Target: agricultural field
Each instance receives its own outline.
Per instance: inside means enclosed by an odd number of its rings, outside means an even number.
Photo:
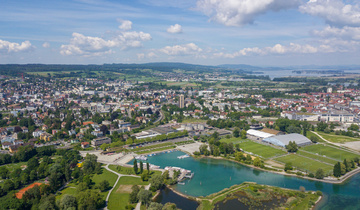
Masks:
[[[314,145],[310,145],[302,148],[302,150],[304,150],[312,153],[317,154],[321,156],[325,155],[327,157],[338,160],[339,161],[343,161],[343,159],[352,159],[356,157],[360,157],[360,155],[338,148],[335,147],[322,144],[316,144]]]
[[[331,142],[336,143],[343,143],[356,141],[360,141],[360,138],[349,137],[347,136],[331,134],[327,134],[323,132],[316,132],[320,135],[325,139]]]
[[[293,167],[297,167],[296,168],[306,172],[310,172],[315,174],[318,169],[321,168],[325,173],[326,174],[332,173],[333,169],[333,165],[329,164],[325,164],[311,158],[304,157],[294,154],[290,154],[288,155],[276,158],[274,160],[284,163],[288,163],[288,162],[292,163]]]

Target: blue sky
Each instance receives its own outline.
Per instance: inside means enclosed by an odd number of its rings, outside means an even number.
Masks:
[[[85,64],[164,62],[181,62],[212,65],[223,64],[246,64],[264,66],[308,65],[341,65],[360,64],[360,1],[350,0],[183,0],[136,0],[126,1],[94,0],[56,1],[34,0],[1,1],[0,14],[0,63]]]

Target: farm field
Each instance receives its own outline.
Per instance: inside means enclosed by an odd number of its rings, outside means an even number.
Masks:
[[[284,156],[273,159],[280,162],[285,163],[291,162],[293,166],[303,171],[305,171],[310,172],[315,174],[318,169],[320,168],[324,170],[325,174],[327,174],[332,173],[333,169],[333,165],[328,165],[310,158],[303,157],[295,154],[290,154],[285,156]]]
[[[302,148],[302,150],[303,150],[316,154],[323,156],[324,155],[327,157],[329,157],[337,160],[342,162],[345,158],[350,160],[356,157],[360,157],[360,155],[355,154],[351,152],[338,148],[326,145],[320,144],[316,144],[314,145],[310,145]]]

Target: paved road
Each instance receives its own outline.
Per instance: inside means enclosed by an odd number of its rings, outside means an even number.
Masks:
[[[108,167],[110,165],[108,164],[105,166],[104,167],[105,169],[117,175],[118,175],[118,177],[115,183],[111,189],[110,189],[108,193],[105,202],[106,200],[106,207],[103,209],[107,210],[108,209],[107,207],[109,198],[111,193],[114,189],[118,182],[122,176],[127,176],[136,177],[140,178],[140,176],[132,175],[127,175],[121,174],[112,170]]]

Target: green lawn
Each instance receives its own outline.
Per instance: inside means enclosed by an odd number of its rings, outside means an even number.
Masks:
[[[115,183],[118,177],[117,175],[109,171],[104,168],[102,168],[102,173],[100,174],[96,174],[91,178],[94,183],[97,184],[101,182],[102,181],[107,180],[109,182],[110,186],[113,186]]]
[[[147,181],[142,181],[140,178],[134,177],[125,176],[120,178],[119,183],[122,185],[147,185],[150,183]]]
[[[295,154],[291,154],[284,156],[274,159],[280,162],[285,163],[291,162],[294,167],[303,171],[311,172],[315,174],[318,169],[320,168],[324,170],[325,174],[332,173],[333,169],[333,166],[331,165],[325,164],[310,158],[303,157]]]
[[[316,132],[320,135],[325,139],[332,142],[337,143],[343,143],[356,141],[360,141],[360,138],[355,138],[346,136],[331,134],[327,134],[323,132]]]
[[[239,143],[248,141],[249,140],[233,137],[229,138],[229,139],[227,138],[223,138],[219,141],[223,142],[228,143],[233,143],[234,145]]]
[[[333,164],[333,165],[337,163],[338,161],[325,157],[311,153],[299,150],[298,152],[297,150],[297,154],[299,154],[303,156],[307,156],[306,157],[321,161],[326,163]]]
[[[13,163],[5,165],[6,168],[11,172],[17,168],[20,168],[23,169],[27,167],[20,167],[22,166],[26,166],[27,164],[27,162],[20,162],[18,163]]]
[[[186,118],[188,119],[183,119],[182,123],[205,123],[208,121],[205,120],[193,118]]]
[[[150,183],[146,182],[142,182],[140,178],[134,177],[129,177],[123,176],[125,177],[121,177],[117,185],[116,185],[109,198],[108,205],[108,209],[113,210],[120,210],[125,209],[126,205],[130,204],[129,203],[129,194],[127,193],[118,193],[117,191],[120,185],[147,185]]]
[[[77,192],[76,188],[71,187],[67,187],[61,191],[61,194],[57,194],[56,199],[59,200],[61,199],[63,195],[67,194],[71,195],[76,196],[78,192]]]
[[[335,159],[339,161],[343,161],[345,158],[349,160],[354,158],[355,157],[360,157],[360,155],[355,154],[348,151],[346,151],[342,149],[334,147],[321,144],[314,144],[316,145],[311,145],[303,147],[302,149],[322,156],[324,155],[327,157],[329,157]]]
[[[133,175],[135,174],[133,169],[132,167],[128,167],[120,166],[118,168],[118,165],[109,165],[109,168],[112,170],[121,174],[129,175]],[[118,170],[119,169],[121,170]]]
[[[234,143],[234,145],[238,143],[240,144],[240,148],[247,152],[250,152],[257,155],[261,156],[261,157],[266,159],[277,156],[281,155],[286,154],[286,152],[280,149],[258,143],[251,140],[246,140],[239,138],[238,137],[236,141],[236,138],[230,138],[231,139],[224,139],[220,140],[226,142],[227,140]]]

